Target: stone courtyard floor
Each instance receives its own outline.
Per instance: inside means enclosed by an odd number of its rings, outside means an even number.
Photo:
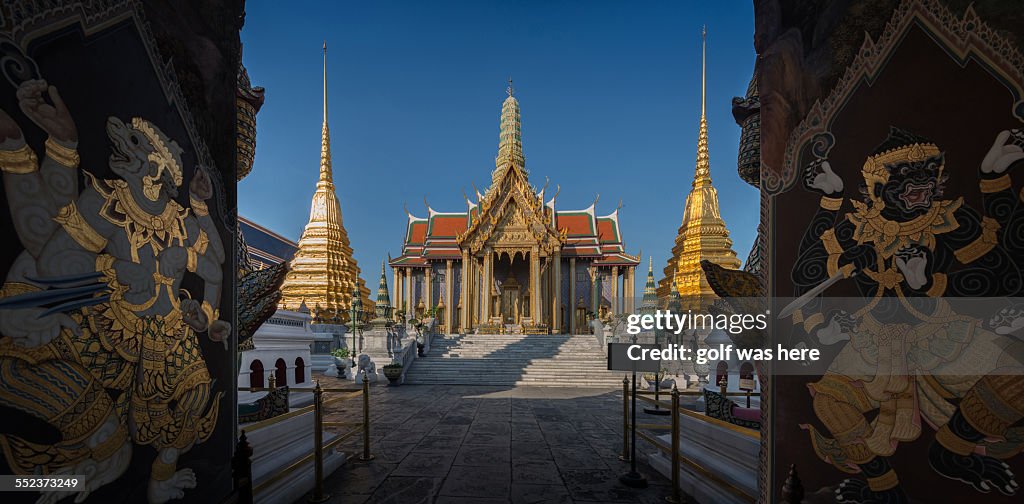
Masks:
[[[491,503],[661,503],[670,492],[669,481],[640,461],[637,469],[649,479],[647,489],[633,489],[620,484],[617,477],[628,471],[629,464],[618,459],[622,446],[622,391],[563,388],[409,385],[394,387],[379,385],[371,387],[371,452],[375,457],[371,462],[361,462],[362,435],[351,438],[342,443],[339,449],[352,455],[348,463],[328,478],[324,485],[332,503],[438,503],[486,504]],[[358,422],[362,419],[361,398],[328,405],[325,409],[325,422]],[[327,378],[323,387],[336,386]],[[640,424],[651,419],[638,418]]]

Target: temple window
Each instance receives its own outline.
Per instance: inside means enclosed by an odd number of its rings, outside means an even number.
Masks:
[[[262,388],[264,385],[264,368],[262,362],[257,359],[250,364],[250,388]]]

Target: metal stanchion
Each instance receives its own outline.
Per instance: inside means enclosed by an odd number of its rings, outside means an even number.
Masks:
[[[751,408],[751,391],[747,389],[746,394],[746,408]]]
[[[684,502],[681,491],[680,484],[680,435],[679,392],[676,386],[673,386],[671,397],[672,410],[671,413],[671,448],[672,452],[671,461],[671,469],[672,493],[670,497],[666,499],[669,503],[680,504]]]
[[[369,385],[367,372],[364,368],[363,375],[363,453],[359,460],[364,461],[368,461],[373,459],[374,457],[370,452],[370,424],[369,401]]]
[[[629,385],[628,378],[624,375],[623,382],[623,446],[622,451],[619,457],[620,461],[625,461],[629,460]]]
[[[313,492],[308,502],[317,503],[326,502],[330,496],[324,493],[323,480],[324,476],[323,471],[323,420],[322,397],[322,390],[317,379],[314,389],[314,459],[315,479]]]
[[[625,485],[636,488],[647,488],[647,478],[636,470],[636,384],[637,380],[636,375],[636,370],[634,369],[632,376],[631,412],[630,433],[631,437],[630,446],[630,472],[620,476],[619,481]]]
[[[649,408],[651,407],[644,408],[644,412],[648,414],[662,416],[669,415],[670,411],[660,409],[660,384],[663,377],[660,371],[655,374],[655,404],[654,408]]]
[[[240,435],[232,462],[233,487],[237,497],[237,504],[253,504],[253,490],[251,464],[251,458],[254,452],[248,443],[245,430],[243,429]]]

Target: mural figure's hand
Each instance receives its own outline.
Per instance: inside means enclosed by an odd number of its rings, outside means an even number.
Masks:
[[[30,348],[44,345],[51,341],[58,336],[63,328],[70,329],[75,335],[80,335],[80,326],[65,313],[54,313],[44,317],[38,317],[46,310],[42,308],[25,308],[21,309],[0,310],[0,335],[11,337],[15,344]]]
[[[14,150],[19,149],[26,144],[22,131],[13,118],[2,109],[0,109],[0,150]]]
[[[1005,307],[990,318],[987,324],[996,334],[1005,335],[1013,335],[1024,340],[1024,304],[1018,304]]]
[[[212,197],[213,190],[211,181],[205,167],[197,165],[192,179],[190,183],[190,196],[199,201],[204,201]]]
[[[45,80],[27,80],[20,85],[17,91],[17,96],[21,110],[39,127],[56,140],[68,146],[76,146],[78,141],[77,130],[73,120],[58,91],[54,86],[48,86]],[[42,95],[45,90],[53,104],[48,104]]]
[[[205,313],[201,310],[201,306],[200,302],[193,299],[186,299],[181,301],[180,308],[182,315],[182,320],[194,330],[198,332],[206,331],[210,326],[210,322]]]
[[[841,197],[844,187],[842,179],[832,171],[830,164],[827,160],[819,159],[809,164],[805,169],[803,180],[804,186],[807,189],[831,197]]]
[[[172,246],[161,251],[158,257],[159,269],[161,275],[169,278],[178,279],[187,266],[188,254],[185,248],[178,246]]]
[[[216,320],[211,323],[208,331],[208,335],[211,340],[217,342],[222,342],[226,350],[230,347],[228,342],[231,328],[231,324],[222,320]]]
[[[140,264],[129,261],[117,260],[114,264],[114,268],[118,282],[129,287],[128,294],[134,298],[131,302],[145,301],[149,300],[155,293],[155,280],[153,276],[153,272]]]
[[[912,289],[919,289],[927,283],[928,279],[926,270],[928,262],[928,259],[926,250],[916,245],[901,248],[896,254],[894,260],[895,264],[903,275],[905,280]]]
[[[844,310],[838,310],[832,315],[827,326],[817,331],[816,336],[821,343],[827,345],[831,345],[841,341],[847,341],[851,339],[851,335],[856,335],[856,319],[850,314]]]
[[[992,146],[983,159],[981,166],[981,172],[985,174],[1002,174],[1014,163],[1024,158],[1024,132],[1020,129],[1014,129],[1012,130],[1004,130],[998,134]]]

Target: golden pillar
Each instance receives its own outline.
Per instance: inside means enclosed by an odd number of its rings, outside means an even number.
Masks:
[[[613,266],[612,269],[611,298],[612,306],[611,308],[613,316],[620,313],[619,286],[619,270],[618,266]]]
[[[634,268],[627,266],[624,272],[624,313],[633,313],[634,293],[634,283],[633,274]]]
[[[400,282],[400,276],[398,267],[393,267],[393,288],[394,290],[393,297],[396,309],[401,307],[402,303],[402,288]]]
[[[481,323],[489,323],[491,315],[492,303],[492,297],[491,299],[493,280],[493,252],[489,247],[484,249],[484,254],[482,259],[483,281],[481,304]]]
[[[530,253],[530,265],[531,277],[530,281],[531,303],[531,312],[530,314],[534,324],[540,323],[540,308],[541,306],[539,292],[540,294],[540,268],[539,247],[534,246]]]
[[[446,265],[445,288],[445,316],[444,323],[446,327],[446,332],[451,333],[454,327],[453,312],[453,291],[452,278],[453,268],[451,259],[446,259]]]
[[[412,318],[415,314],[415,303],[412,278],[412,268],[406,268],[405,273],[405,277],[403,286],[405,290],[404,299],[406,306],[406,318]]]
[[[553,255],[550,271],[552,279],[552,333],[557,334],[561,334],[561,309],[560,282],[561,278],[560,273],[560,251],[556,250]]]
[[[425,310],[430,310],[433,306],[433,282],[432,275],[433,271],[432,264],[428,261],[427,267],[424,271],[424,277],[425,291],[423,295],[425,302]]]
[[[469,310],[469,288],[470,280],[469,269],[470,263],[468,250],[463,250],[461,268],[461,278],[460,303],[461,307],[460,318],[460,330],[463,332],[468,332],[469,322],[468,324]]]
[[[576,328],[575,320],[576,288],[576,261],[575,257],[570,257],[570,276],[569,280],[570,284],[569,289],[569,324],[570,334],[575,334]]]

